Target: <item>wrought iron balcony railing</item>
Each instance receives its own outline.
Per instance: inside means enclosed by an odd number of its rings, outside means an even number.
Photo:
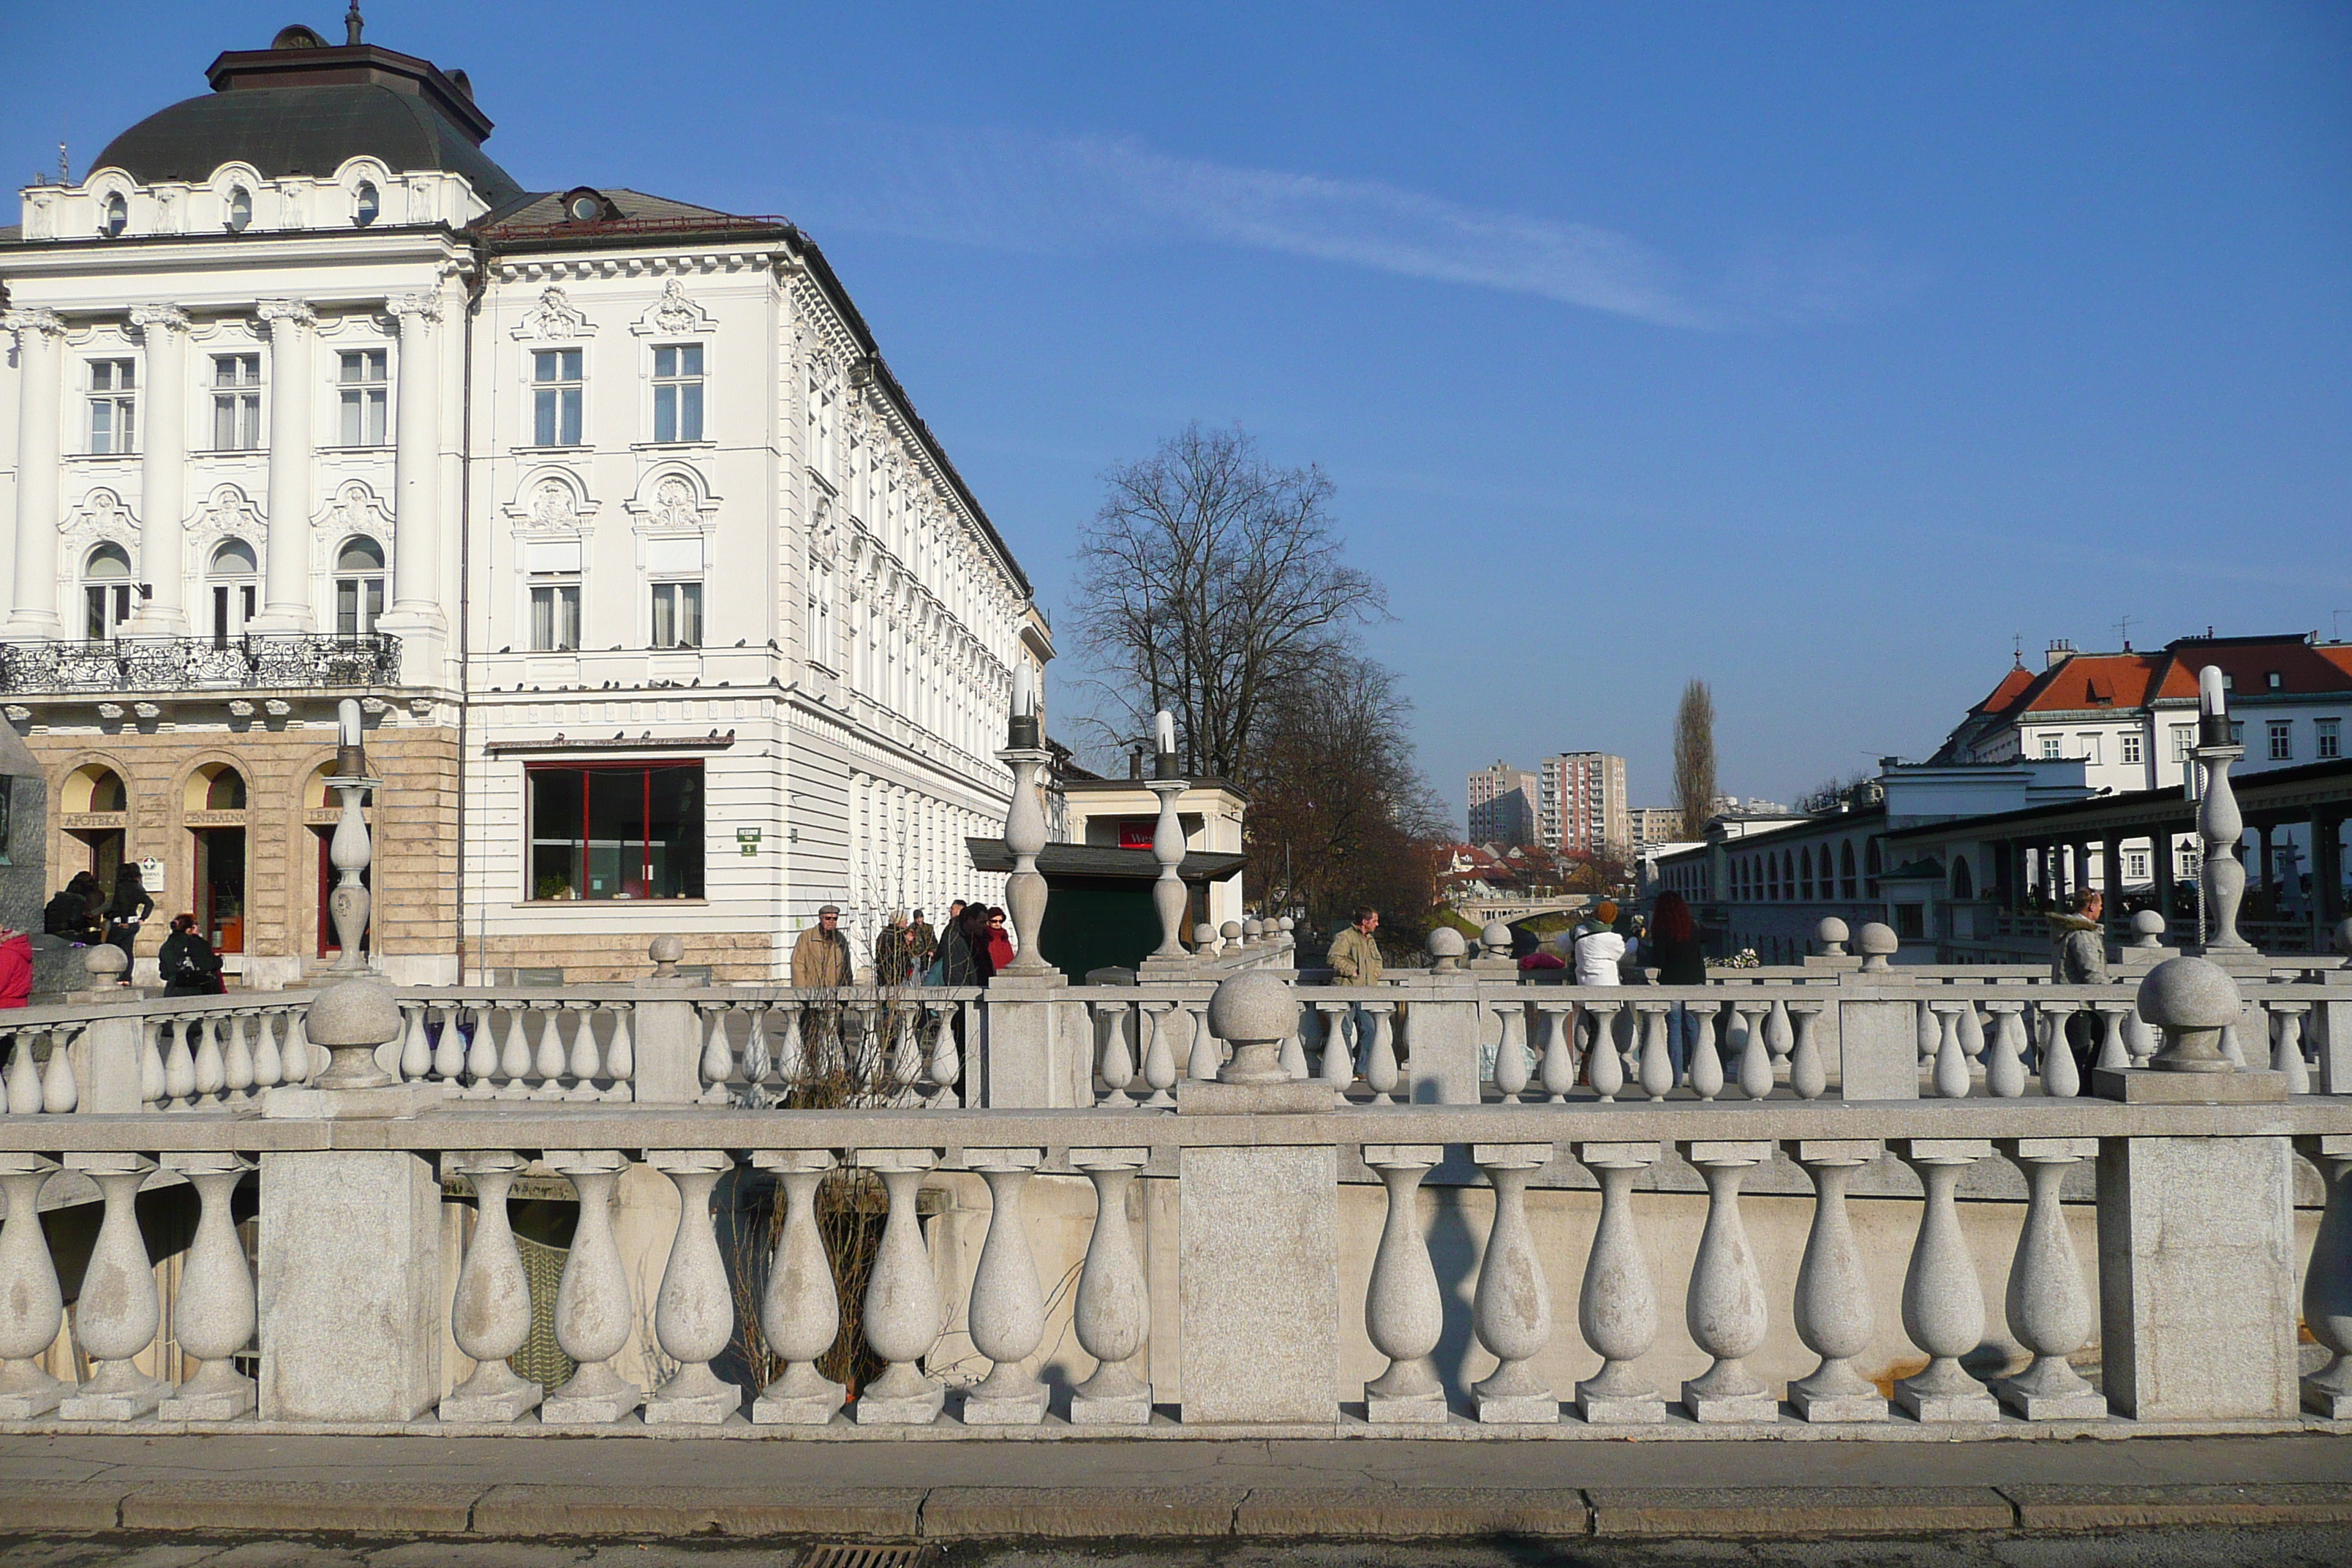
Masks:
[[[256,634],[232,638],[120,638],[105,641],[42,641],[0,645],[0,694],[225,689],[294,689],[390,686],[398,682],[400,638],[377,633],[356,637]]]

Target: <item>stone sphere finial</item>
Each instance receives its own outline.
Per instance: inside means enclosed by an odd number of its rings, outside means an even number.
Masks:
[[[2137,988],[2137,1005],[2142,1020],[2163,1034],[2164,1045],[2148,1064],[2157,1069],[2189,1072],[2230,1072],[2235,1068],[2221,1049],[2221,1031],[2240,1022],[2243,1001],[2235,981],[2220,966],[2200,957],[2184,956],[2168,960],[2151,968]]]
[[[1508,925],[1499,921],[1486,922],[1480,933],[1480,943],[1487,957],[1507,957],[1513,943],[1513,934]]]
[[[1219,947],[1218,928],[1204,921],[1194,928],[1193,936],[1196,950],[1202,952],[1215,952]]]
[[[1232,946],[1238,943],[1244,933],[1244,929],[1239,921],[1226,921],[1218,927],[1218,936],[1225,945]]]
[[[648,947],[648,955],[655,965],[655,979],[674,978],[684,954],[684,945],[681,937],[671,933],[664,933],[654,938]]]
[[[1263,940],[1265,929],[1264,922],[1257,918],[1249,918],[1241,923],[1241,934],[1245,945],[1256,945]]]
[[[1263,1083],[1289,1081],[1290,1075],[1278,1059],[1278,1047],[1297,1024],[1297,1005],[1292,985],[1262,968],[1226,978],[1217,984],[1209,1002],[1206,1019],[1212,1034],[1234,1046],[1234,1055],[1219,1072],[1218,1081],[1227,1083]]]
[[[390,987],[372,977],[353,977],[337,982],[320,993],[304,1014],[304,1034],[310,1045],[330,1050],[331,1065],[315,1082],[323,1089],[359,1089],[388,1086],[396,1080],[376,1064],[375,1049],[399,1037],[404,1023]]]
[[[1843,955],[1850,934],[1847,923],[1841,919],[1832,916],[1822,920],[1817,926],[1816,936],[1827,955]]]
[[[1854,942],[1864,956],[1862,970],[1870,973],[1885,972],[1889,967],[1889,960],[1899,949],[1899,940],[1891,927],[1880,922],[1864,923]]]
[[[120,984],[123,980],[131,961],[122,949],[110,942],[105,942],[83,948],[81,962],[93,987]]]
[[[1276,922],[1276,927],[1279,931],[1286,935],[1295,930],[1295,922],[1292,917],[1286,915],[1279,917]]]
[[[2167,922],[2163,915],[2154,909],[2143,909],[2134,913],[2130,921],[2130,928],[2134,934],[2134,946],[2141,948],[2155,948],[2162,945],[2162,939],[2167,930]]]
[[[1433,968],[1438,972],[1449,972],[1458,968],[1468,948],[1462,932],[1451,926],[1438,925],[1432,930],[1425,942],[1425,950],[1433,961]]]

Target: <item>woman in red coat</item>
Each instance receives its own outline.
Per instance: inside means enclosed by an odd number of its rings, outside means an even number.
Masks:
[[[992,972],[1002,972],[1013,963],[1014,950],[1006,929],[1004,912],[1001,908],[991,906],[987,915],[987,936],[990,961]]]
[[[27,1005],[32,984],[32,958],[28,934],[0,927],[0,1008],[20,1008]]]

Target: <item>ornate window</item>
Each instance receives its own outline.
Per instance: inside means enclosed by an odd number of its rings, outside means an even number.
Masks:
[[[128,553],[121,545],[110,542],[99,545],[88,555],[82,571],[85,607],[85,637],[91,641],[104,640],[114,636],[118,627],[131,617],[132,592],[131,563]]]
[[[582,444],[583,391],[584,387],[583,353],[577,349],[535,351],[533,354],[533,444],[540,447],[571,447]]]
[[[381,204],[378,189],[372,182],[362,181],[355,190],[354,222],[356,226],[364,227],[372,226],[380,215]]]
[[[261,420],[261,356],[257,353],[239,353],[213,356],[213,450],[219,451],[253,450],[264,445]]]
[[[119,237],[126,231],[128,224],[128,206],[126,198],[119,193],[109,196],[104,205],[100,232],[106,237]]]
[[[250,226],[253,213],[253,202],[251,193],[243,186],[233,186],[229,193],[226,206],[226,228],[231,233],[242,233]]]
[[[657,443],[697,442],[703,438],[704,386],[703,382],[703,348],[700,344],[662,345],[654,350],[654,441]]]
[[[646,544],[646,563],[650,584],[649,642],[655,648],[689,648],[703,646],[703,542],[700,537],[649,540]]]
[[[378,447],[386,444],[387,378],[387,352],[382,349],[343,352],[339,355],[340,444],[346,447]]]
[[[384,603],[384,556],[380,543],[364,535],[350,538],[340,549],[335,564],[336,635],[352,638],[372,634]]]
[[[211,605],[211,632],[215,646],[225,646],[230,638],[240,635],[257,611],[257,563],[253,547],[242,540],[233,539],[223,542],[214,552],[207,572]]]
[[[89,452],[99,455],[126,454],[135,450],[136,423],[136,361],[125,358],[89,361]]]

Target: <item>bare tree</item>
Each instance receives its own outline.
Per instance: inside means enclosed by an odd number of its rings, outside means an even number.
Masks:
[[[1207,429],[1196,423],[1169,440],[1150,458],[1113,469],[1107,477],[1110,493],[1080,541],[1073,599],[1075,643],[1099,675],[1097,723],[1108,750],[1150,731],[1150,717],[1163,707],[1174,713],[1185,772],[1247,781],[1254,776],[1251,747],[1273,691],[1306,678],[1348,643],[1356,626],[1386,613],[1385,588],[1345,562],[1328,508],[1334,487],[1319,468],[1281,469],[1265,461],[1253,438],[1240,429]]]
[[[1710,689],[1706,682],[1693,678],[1685,686],[1675,717],[1674,741],[1674,776],[1676,805],[1681,816],[1682,837],[1690,842],[1703,839],[1717,792],[1717,758],[1713,733],[1715,715]]]

